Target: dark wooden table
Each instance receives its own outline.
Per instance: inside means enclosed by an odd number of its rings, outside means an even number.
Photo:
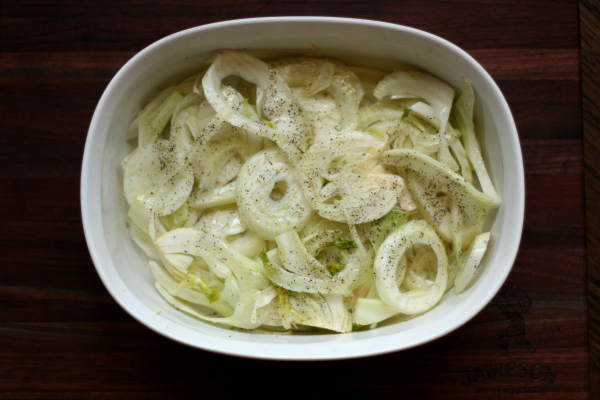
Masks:
[[[246,395],[378,398],[382,396],[427,399],[533,398],[556,399],[600,398],[598,379],[600,220],[600,76],[599,30],[600,7],[598,2],[497,0],[264,2],[260,1],[191,1],[123,2],[0,0],[0,384],[0,398],[14,399],[137,398],[172,398],[176,392],[195,398],[217,398],[240,390]],[[407,25],[434,33],[467,50],[493,75],[513,110],[521,140],[526,170],[526,219],[521,248],[513,271],[499,296],[474,319],[450,335],[417,349],[365,359],[317,363],[285,363],[240,359],[191,349],[154,334],[126,314],[112,299],[100,281],[89,257],[82,230],[79,202],[80,167],[87,130],[97,101],[111,78],[131,56],[154,41],[179,30],[221,20],[280,15],[314,15],[364,18]],[[587,254],[584,168],[587,181]]]

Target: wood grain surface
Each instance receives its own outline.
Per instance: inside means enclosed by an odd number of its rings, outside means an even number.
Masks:
[[[164,1],[65,1],[1,0],[0,9],[0,266],[0,399],[91,399],[172,398],[177,393],[196,398],[229,397],[235,393],[279,396],[396,397],[427,399],[501,399],[505,398],[584,399],[600,397],[598,381],[599,240],[598,213],[600,182],[599,101],[598,2],[590,1],[449,0],[445,1]],[[241,359],[191,349],[164,338],[143,327],[118,306],[98,279],[84,240],[79,207],[79,178],[86,133],[96,105],[109,80],[131,56],[156,40],[182,29],[218,21],[255,16],[312,15],[364,18],[407,25],[439,35],[465,49],[489,71],[505,95],[515,117],[523,151],[526,173],[526,219],[520,251],[509,279],[496,299],[471,321],[448,336],[412,350],[356,360],[316,363],[288,363]],[[589,262],[591,361],[588,352],[588,318],[586,258]],[[586,211],[584,186],[587,181],[589,250],[586,254]],[[586,180],[584,176],[583,131],[586,135]]]
[[[590,392],[600,396],[600,249],[600,161],[600,106],[600,35],[600,2],[580,1],[582,82],[582,90],[584,114],[583,119],[586,193],[587,231],[588,289],[589,329],[590,379]]]

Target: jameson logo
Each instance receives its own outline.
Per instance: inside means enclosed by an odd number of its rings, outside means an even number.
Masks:
[[[487,364],[475,367],[471,370],[465,371],[465,379],[461,382],[462,386],[469,386],[475,383],[479,383],[491,381],[503,381],[503,383],[528,381],[542,382],[553,384],[557,375],[556,369],[550,366],[536,363],[534,364],[526,362],[508,362],[506,363]]]
[[[513,283],[507,283],[492,302],[504,315],[510,323],[498,336],[498,358],[506,358],[512,352],[522,353],[527,352],[531,357],[537,349],[526,339],[526,325],[522,315],[528,313],[531,305],[531,300],[523,290]],[[510,384],[530,382],[543,382],[547,384],[553,384],[557,376],[557,370],[548,365],[537,363],[513,361],[507,362],[478,365],[471,369],[464,371],[464,380],[460,383],[464,386],[470,386],[475,383],[495,381]],[[509,393],[533,393],[532,389],[537,393],[543,392],[543,388],[538,387],[525,386],[521,387],[493,388],[488,390]]]
[[[531,300],[526,293],[513,283],[509,283],[503,287],[499,294],[494,299],[492,302],[506,317],[510,322],[509,326],[499,334],[499,357],[508,357],[509,345],[517,346],[526,351],[532,356],[535,352],[535,347],[525,338],[526,330],[526,326],[522,315],[529,312],[531,304]]]

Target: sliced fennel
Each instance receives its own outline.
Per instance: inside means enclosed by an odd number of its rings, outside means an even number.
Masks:
[[[380,299],[376,298],[359,298],[352,314],[353,325],[358,327],[369,326],[373,324],[376,324],[400,313],[400,311],[390,307]]]
[[[161,259],[168,269],[178,271],[173,275],[183,274],[185,280],[190,279],[188,269],[195,257],[202,259],[208,266],[211,272],[225,282],[223,288],[219,293],[218,299],[225,302],[234,309],[232,316],[221,318],[212,318],[204,315],[203,319],[243,328],[251,329],[262,325],[255,315],[259,307],[267,305],[262,303],[264,292],[272,285],[265,275],[259,262],[249,259],[215,236],[190,228],[182,228],[173,230],[156,239],[156,243],[160,251]],[[205,291],[200,290],[204,295],[209,306],[215,303]],[[177,296],[170,292],[171,296]]]
[[[296,166],[296,176],[308,202],[321,217],[332,220],[356,224],[376,220],[389,212],[396,204],[403,185],[403,180],[397,175],[388,173],[379,162],[380,155],[387,143],[386,136],[376,137],[370,134],[358,131],[343,131],[329,135],[313,145]]]
[[[283,327],[290,330],[294,324],[300,324],[313,327],[326,329],[342,333],[346,333],[352,331],[352,318],[350,313],[344,304],[343,296],[335,294],[303,293],[289,291],[280,287],[278,290],[278,309],[282,322]]]
[[[383,302],[389,307],[406,314],[416,314],[424,312],[433,307],[441,298],[445,291],[448,278],[448,261],[443,243],[432,228],[425,221],[412,221],[404,225],[390,235],[378,250],[373,267],[378,294]],[[406,272],[406,264],[402,265],[404,252],[411,246],[417,244],[423,244],[432,247],[437,259],[437,267],[435,283],[428,290],[413,290],[402,293],[398,287],[398,281],[402,281]]]
[[[259,332],[285,333],[296,330],[325,330],[342,333],[371,328],[396,315],[395,323],[432,309],[445,295],[462,294],[477,276],[491,233],[482,233],[484,221],[500,201],[486,169],[473,125],[474,90],[467,81],[454,107],[454,89],[435,77],[402,64],[393,72],[346,65],[328,58],[292,57],[264,62],[240,50],[217,53],[204,71],[157,93],[133,120],[125,137],[134,148],[123,162],[123,189],[129,206],[126,223],[132,239],[148,257],[157,292],[176,309],[202,321]]]
[[[273,240],[278,235],[292,229],[302,229],[314,212],[306,200],[298,183],[294,178],[294,170],[282,151],[274,147],[255,154],[244,166],[237,177],[236,190],[237,205],[242,219],[247,226],[254,230],[262,237],[267,240]]]
[[[358,109],[364,93],[360,80],[352,71],[342,64],[333,60],[310,59],[306,57],[285,59],[273,64],[278,73],[290,87],[301,86],[306,88],[307,95],[311,96],[323,91],[331,94],[339,106],[342,121],[336,126],[338,130],[356,129],[358,121]]]
[[[486,216],[495,206],[492,198],[479,191],[462,177],[447,168],[439,162],[413,150],[390,150],[383,154],[383,162],[404,168],[407,183],[418,203],[423,216],[437,231],[445,241],[452,241],[454,235],[459,235],[464,238],[462,242],[464,246],[469,244],[473,237],[481,232]],[[450,196],[457,202],[456,207],[460,224],[460,230],[453,221],[453,215],[438,197],[438,193],[444,193]]]
[[[130,140],[137,136],[138,138],[138,146],[143,147],[151,143],[158,138],[171,119],[171,115],[177,104],[183,97],[174,87],[170,87],[159,93],[144,109],[141,114],[136,120],[138,124],[137,133],[133,124],[129,132]]]
[[[168,215],[177,210],[187,199],[194,183],[192,170],[188,163],[188,156],[185,150],[171,142],[164,140],[158,140],[134,151],[124,162],[124,185],[125,195],[130,205],[136,200],[142,203],[149,210],[154,212],[158,215]]]
[[[406,70],[404,71],[397,71],[387,76],[380,81],[374,91],[375,97],[380,100],[387,96],[393,99],[398,98],[421,98],[427,101],[431,106],[435,112],[436,124],[439,127],[441,135],[445,133],[446,127],[450,113],[454,96],[454,90],[451,86],[427,73],[415,70]]]
[[[250,149],[238,137],[231,137],[226,139],[217,141],[209,141],[205,148],[206,156],[195,159],[192,164],[195,175],[198,181],[198,192],[200,193],[214,189],[225,185],[236,178],[242,165],[250,156]]]
[[[310,253],[296,231],[292,230],[279,235],[276,239],[279,251],[267,260],[263,258],[265,272],[271,281],[277,285],[292,291],[312,293],[333,293],[348,296],[353,288],[357,287],[371,276],[370,265],[373,257],[363,249],[357,249],[351,254],[347,256],[348,260],[344,268],[334,275]]]
[[[408,213],[394,209],[383,217],[376,221],[366,224],[361,227],[363,234],[372,244],[373,248],[378,249],[380,246],[390,234],[402,225],[406,223],[408,218]]]
[[[205,209],[236,203],[236,180],[223,186],[216,187],[211,190],[206,190],[189,197],[188,202],[190,208]]]
[[[297,162],[302,155],[308,148],[312,139],[312,133],[297,100],[290,89],[281,78],[276,74],[263,62],[246,53],[230,51],[226,51],[216,57],[204,77],[202,83],[206,97],[217,113],[222,110],[228,110],[224,116],[224,120],[238,127],[268,138],[277,143],[290,159],[292,163]],[[236,75],[256,85],[264,92],[261,110],[268,121],[256,121],[249,116],[241,113],[234,108],[235,104],[228,100],[221,89],[221,81],[231,75]]]
[[[387,76],[379,82],[374,91],[374,96],[380,100],[387,96],[392,99],[405,98],[421,98],[428,102],[434,110],[435,116],[435,122],[439,129],[440,147],[438,157],[440,161],[447,164],[454,170],[456,170],[456,164],[449,151],[447,140],[445,134],[455,92],[453,88],[439,79],[422,71],[412,70],[397,71]]]
[[[493,186],[483,160],[480,148],[475,136],[473,118],[473,111],[475,98],[473,89],[470,83],[465,78],[463,81],[463,91],[455,105],[455,115],[459,128],[463,135],[464,146],[470,161],[474,168],[484,193],[492,198],[495,206],[499,205],[501,200]]]
[[[477,268],[487,248],[488,243],[490,239],[490,234],[488,231],[487,233],[483,233],[475,237],[468,251],[464,262],[454,281],[455,286],[455,290],[457,294],[462,292],[474,277],[477,271]]]

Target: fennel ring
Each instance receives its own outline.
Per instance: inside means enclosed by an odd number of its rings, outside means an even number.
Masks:
[[[244,165],[238,175],[236,186],[237,205],[241,219],[246,225],[264,239],[273,241],[277,235],[292,229],[302,229],[314,212],[307,201],[294,177],[294,170],[281,149],[275,147],[260,152],[251,157]]]
[[[448,261],[445,249],[441,240],[432,228],[424,220],[414,220],[405,224],[388,236],[377,252],[373,268],[377,290],[381,300],[391,308],[406,314],[419,314],[432,308],[441,298],[445,291],[448,280]],[[437,270],[435,282],[428,290],[414,290],[402,293],[398,286],[397,272],[398,266],[402,261],[402,257],[405,251],[414,244],[423,244],[431,247],[437,257]],[[406,266],[402,265],[400,273],[402,279],[406,271]]]

